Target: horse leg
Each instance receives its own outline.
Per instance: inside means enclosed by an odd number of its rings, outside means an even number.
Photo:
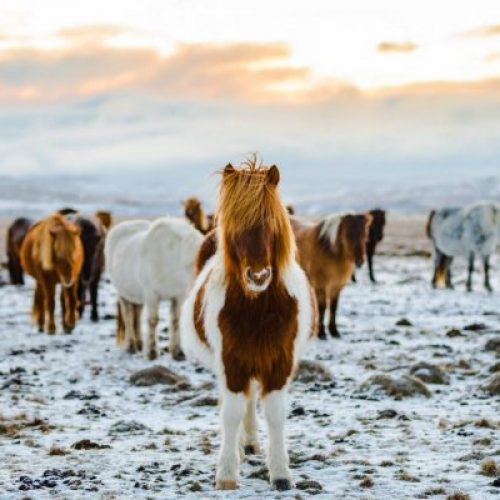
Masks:
[[[216,475],[216,489],[221,490],[233,490],[237,488],[237,483],[239,468],[239,453],[238,446],[239,434],[245,408],[245,396],[243,392],[236,393],[225,389],[222,401],[221,415],[222,417],[222,442]]]
[[[134,332],[135,337],[135,341],[138,351],[142,351],[143,347],[142,333],[141,322],[143,305],[134,304],[133,307]]]
[[[67,311],[66,302],[65,290],[66,289],[62,288],[60,294],[60,299],[61,313],[63,326],[63,330],[66,331],[67,326],[66,319],[66,309]]]
[[[369,248],[367,252],[367,258],[369,274],[370,279],[372,283],[376,283],[376,280],[374,276],[373,265],[373,263],[374,249]]]
[[[472,291],[472,275],[474,271],[474,257],[475,257],[473,252],[471,252],[469,256],[468,263],[468,278],[466,284],[467,291]]]
[[[446,257],[445,258],[445,282],[446,288],[450,289],[454,289],[454,287],[452,281],[451,266],[453,261],[453,257],[448,256]]]
[[[156,328],[159,321],[159,299],[155,296],[151,296],[146,299],[146,305],[148,321],[148,331],[147,340],[144,345],[144,354],[148,359],[153,360],[158,357],[157,338]]]
[[[252,455],[260,452],[260,448],[258,438],[257,405],[257,392],[255,384],[251,384],[250,390],[250,394],[245,403],[245,411],[243,421],[243,430],[241,442],[245,455]]]
[[[436,247],[435,249],[434,272],[432,280],[432,288],[436,288],[442,276],[443,266],[445,263],[445,257]]]
[[[317,335],[319,339],[325,340],[326,338],[325,322],[326,304],[326,298],[324,290],[317,290],[318,318],[318,330]]]
[[[43,289],[39,281],[37,281],[34,296],[32,315],[33,320],[35,321],[38,327],[38,330],[41,334],[44,330],[45,318]]]
[[[99,322],[98,305],[98,289],[100,278],[100,272],[96,272],[92,278],[90,282],[90,289],[91,311],[91,321],[95,322]]]
[[[77,285],[73,285],[73,286],[63,289],[66,307],[65,308],[63,323],[64,331],[67,334],[71,333],[75,327],[76,321],[78,298],[77,299],[78,290]]]
[[[132,354],[136,352],[137,348],[135,340],[134,325],[134,308],[133,304],[122,298],[120,298],[120,308],[122,315],[123,319],[125,336],[124,345],[125,350],[129,353]]]
[[[330,311],[329,330],[332,337],[340,338],[340,334],[338,331],[336,324],[336,315],[339,297],[339,293],[336,293],[333,297],[331,301],[330,307]]]
[[[272,487],[278,490],[290,490],[293,486],[291,476],[288,465],[288,455],[286,450],[285,437],[286,403],[286,387],[282,389],[274,391],[266,395],[263,401],[264,411],[268,427],[269,441],[269,447],[267,460]]]
[[[116,341],[119,346],[121,346],[125,341],[125,330],[124,317],[125,313],[122,311],[121,302],[119,299],[117,302],[117,312],[116,316],[117,320]]]
[[[356,277],[355,271],[354,270],[351,277],[351,281],[354,283],[356,283],[357,282]]]
[[[170,334],[170,344],[169,349],[172,356],[174,360],[180,361],[186,359],[181,349],[180,344],[179,328],[180,308],[179,300],[175,298],[171,300],[170,317],[171,321]]]
[[[485,256],[483,259],[484,271],[484,285],[487,291],[492,292],[493,290],[490,282],[489,271],[490,269],[489,256]]]
[[[46,330],[49,335],[53,335],[56,331],[55,318],[55,294],[56,284],[50,279],[44,279],[42,284],[43,288],[44,296],[44,306],[46,317]]]
[[[84,283],[81,277],[80,277],[78,281],[77,294],[78,292],[78,309],[79,317],[82,318],[83,316],[84,311],[85,307],[86,299],[87,286]]]

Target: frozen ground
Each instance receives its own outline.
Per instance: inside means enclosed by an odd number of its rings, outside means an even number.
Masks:
[[[304,479],[315,481],[308,489],[277,495],[263,479],[263,457],[253,457],[242,464],[240,491],[217,495],[212,488],[219,441],[217,395],[212,376],[188,361],[175,364],[166,353],[158,362],[187,377],[192,387],[181,389],[164,385],[138,387],[130,385],[129,374],[152,364],[139,356],[129,356],[116,347],[114,337],[115,296],[108,282],[102,284],[101,313],[106,319],[94,326],[85,316],[72,335],[49,336],[35,332],[29,321],[32,282],[25,288],[0,286],[0,498],[138,498],[173,498],[183,494],[194,498],[306,497],[317,492],[317,498],[380,499],[441,498],[460,490],[474,499],[500,498],[500,488],[492,486],[494,478],[480,474],[480,464],[486,458],[500,459],[500,399],[479,389],[498,360],[498,352],[485,350],[486,342],[500,336],[500,277],[498,256],[493,262],[493,284],[498,291],[489,295],[481,289],[479,275],[475,275],[476,291],[468,295],[463,289],[464,268],[456,270],[456,291],[434,291],[429,288],[430,260],[418,257],[380,256],[376,263],[380,284],[373,286],[367,283],[365,269],[358,272],[358,284],[348,286],[341,299],[338,324],[344,338],[310,345],[306,358],[318,360],[333,373],[333,382],[293,382],[287,430],[294,479],[303,489],[309,485]],[[361,385],[375,373],[401,377],[420,360],[443,367],[449,384],[427,384],[432,397],[417,395],[399,400],[371,389],[360,391]],[[102,449],[76,450],[72,446],[84,438],[108,447]],[[168,312],[164,307],[160,326],[162,346],[167,345],[165,328]],[[404,317],[411,324],[395,326]],[[261,443],[266,438],[261,418]]]

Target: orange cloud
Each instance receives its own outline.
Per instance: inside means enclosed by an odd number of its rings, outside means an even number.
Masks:
[[[59,30],[56,34],[60,37],[64,38],[72,42],[83,42],[85,43],[90,42],[94,43],[103,41],[116,36],[132,32],[132,30],[123,26],[104,24],[102,25],[89,25],[66,27]]]
[[[0,52],[0,84],[4,91],[1,96],[19,96],[19,100],[51,100],[105,92],[116,88],[149,91],[181,99],[218,98],[225,99],[238,98],[249,99],[262,98],[273,93],[273,87],[289,81],[307,79],[308,68],[286,65],[286,59],[289,54],[288,46],[279,43],[269,44],[246,43],[222,45],[208,44],[180,44],[171,55],[164,57],[151,48],[132,48],[108,46],[102,43],[74,45],[68,48],[48,50],[30,49],[13,49]],[[112,33],[112,28],[96,27],[96,33]],[[29,92],[19,90],[30,88]]]
[[[500,35],[500,24],[493,24],[495,25],[490,25],[478,27],[464,32],[459,35],[465,37],[489,37],[496,36]]]
[[[379,43],[377,47],[377,51],[382,53],[395,52],[403,53],[415,51],[418,47],[416,44],[410,41],[384,41]]]

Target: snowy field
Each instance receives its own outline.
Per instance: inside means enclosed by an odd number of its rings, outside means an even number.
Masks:
[[[499,362],[498,341],[500,337],[500,277],[498,256],[493,262],[493,295],[482,291],[480,274],[476,273],[474,293],[464,292],[464,268],[455,269],[456,291],[430,290],[429,281],[431,261],[423,257],[380,256],[376,263],[380,284],[373,286],[367,282],[365,269],[358,271],[358,283],[348,286],[340,299],[339,328],[344,338],[311,343],[306,358],[316,360],[332,374],[308,378],[306,371],[292,384],[287,430],[292,471],[298,488],[283,495],[269,490],[263,456],[248,457],[242,465],[240,488],[237,493],[216,494],[213,487],[219,437],[217,394],[212,375],[189,361],[174,363],[166,352],[158,362],[188,379],[177,385],[133,386],[128,379],[133,372],[153,365],[139,355],[129,356],[115,346],[115,295],[108,281],[101,285],[101,322],[95,326],[86,316],[71,335],[48,336],[36,333],[29,320],[33,282],[22,288],[0,286],[0,498],[173,498],[183,495],[192,498],[298,498],[316,494],[316,498],[382,499],[443,498],[460,491],[475,499],[500,498],[500,487],[494,486],[495,472],[482,465],[487,459],[500,460],[500,399],[480,389]],[[424,379],[431,375],[446,383],[417,385],[417,390],[430,393],[405,396],[405,387],[388,394],[365,381],[378,374],[402,381],[419,361],[438,366],[435,374],[423,369],[416,372]],[[162,308],[161,346],[167,346],[168,309]],[[261,417],[261,444],[266,442],[265,425]]]

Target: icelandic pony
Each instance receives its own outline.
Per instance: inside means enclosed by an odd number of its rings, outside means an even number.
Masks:
[[[20,250],[23,242],[33,222],[32,220],[22,217],[24,218],[18,218],[12,222],[7,231],[7,246],[8,268],[10,280],[10,283],[16,285],[24,285],[24,275],[20,259]]]
[[[187,222],[181,219],[165,217],[152,222],[141,220],[123,222],[113,227],[107,235],[105,246],[105,261],[113,284],[119,294],[119,307],[117,335],[117,343],[123,343],[126,350],[133,352],[140,350],[142,345],[140,327],[142,306],[146,305],[149,331],[144,347],[144,354],[150,359],[154,359],[158,356],[156,328],[159,320],[159,305],[161,300],[169,300],[171,305],[170,352],[174,359],[183,359],[178,336],[178,327],[180,307],[188,292],[195,278],[194,264],[197,253],[203,239],[202,235]]]
[[[384,236],[384,229],[386,222],[386,211],[379,209],[373,209],[368,212],[372,219],[369,229],[368,238],[366,246],[366,254],[368,266],[369,276],[372,283],[376,283],[373,268],[373,259],[376,247],[382,240]],[[354,272],[351,280],[356,281]]]
[[[427,234],[431,238],[435,252],[435,268],[432,283],[435,287],[444,273],[447,287],[452,287],[450,266],[454,257],[466,257],[468,261],[468,275],[466,286],[468,291],[472,291],[472,278],[475,256],[479,256],[483,262],[484,272],[484,286],[488,291],[492,291],[489,274],[490,266],[489,260],[490,256],[495,250],[500,240],[500,204],[489,202],[481,202],[462,208],[446,208],[431,211],[427,225]]]
[[[90,296],[91,314],[91,320],[96,323],[99,319],[98,308],[98,290],[99,284],[104,268],[104,253],[105,229],[99,220],[95,222],[89,218],[78,215],[74,218],[74,223],[80,230],[80,237],[84,252],[84,257],[82,269],[79,278],[78,286],[79,308],[79,314],[81,318],[85,308],[88,292]]]
[[[325,316],[328,308],[330,312],[329,327],[330,334],[334,337],[340,337],[336,323],[336,312],[341,291],[351,278],[355,267],[360,267],[364,262],[366,255],[366,244],[372,216],[368,214],[350,214],[340,215],[334,214],[326,217],[316,224],[294,218],[292,218],[292,225],[297,241],[299,262],[307,274],[316,293],[319,311],[319,326],[318,337],[326,339],[325,326]]]
[[[286,398],[287,389],[299,357],[314,327],[315,309],[314,295],[305,274],[296,261],[294,239],[287,212],[280,199],[277,188],[280,176],[277,166],[259,167],[252,162],[238,169],[229,164],[223,170],[219,198],[216,252],[203,267],[183,307],[181,318],[181,343],[186,354],[194,356],[215,371],[221,393],[222,443],[216,476],[216,489],[236,489],[240,459],[239,442],[248,454],[259,450],[256,411],[257,390],[259,389],[269,430],[268,466],[273,487],[279,490],[291,489],[292,485],[285,442]]]
[[[69,334],[74,328],[78,315],[77,306],[78,302],[77,293],[78,279],[83,263],[83,250],[80,238],[80,229],[60,214],[54,214],[33,225],[24,240],[21,249],[21,262],[24,270],[36,280],[33,308],[33,318],[37,324],[40,332],[46,330],[48,334],[54,334],[56,330],[54,315],[56,286],[61,283],[62,311],[62,320],[64,332]]]
[[[191,197],[186,199],[183,203],[184,213],[185,217],[190,221],[195,228],[203,234],[207,234],[209,232],[213,229],[214,225],[213,217],[209,215],[205,214],[199,199],[195,197]]]

